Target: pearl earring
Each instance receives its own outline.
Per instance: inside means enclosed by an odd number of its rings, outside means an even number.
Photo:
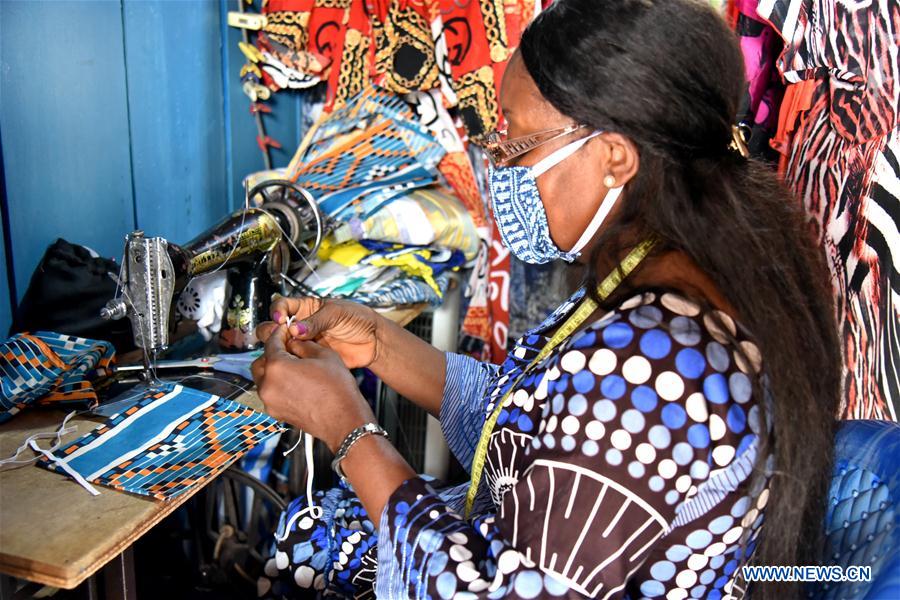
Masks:
[[[616,185],[616,180],[614,176],[612,175],[608,175],[604,177],[603,182],[605,187],[610,188],[614,188]]]

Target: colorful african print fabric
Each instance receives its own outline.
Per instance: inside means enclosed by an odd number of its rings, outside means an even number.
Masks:
[[[92,408],[97,405],[98,399],[89,380],[93,377],[104,374],[114,361],[114,349],[111,343],[42,331],[31,334],[17,334],[0,344],[0,423],[7,421],[26,406],[36,405],[66,408]]]
[[[510,395],[493,432],[471,521],[461,518],[467,485],[448,488],[422,478],[409,479],[390,497],[376,533],[357,500],[345,489],[330,490],[322,501],[324,517],[315,520],[295,501],[280,523],[273,556],[260,583],[261,595],[278,598],[303,597],[310,589],[360,598],[543,598],[583,596],[601,598],[674,597],[719,598],[745,595],[739,569],[752,555],[762,527],[768,496],[768,479],[752,479],[763,415],[753,391],[755,380],[763,379],[759,351],[738,324],[719,311],[707,310],[674,292],[652,290],[636,295],[561,345]],[[582,290],[519,341],[501,368],[449,353],[440,423],[453,454],[469,470],[485,417],[547,341],[547,336],[584,296]]]
[[[444,294],[449,289],[451,273],[463,266],[465,259],[461,251],[389,243],[370,240],[361,240],[334,245],[327,241],[321,246],[318,256],[320,261],[318,269],[303,280],[304,284],[319,296],[351,298],[355,301],[371,306],[384,307],[423,303],[438,306],[442,303]]]
[[[786,157],[785,179],[801,201],[829,264],[845,360],[843,415],[849,418],[896,420],[900,406],[900,250],[900,70],[900,4],[894,0],[877,0],[863,3],[832,0],[769,0],[759,3],[758,11],[781,35],[787,45],[777,64],[796,100],[782,108],[799,114],[793,137],[783,143]]]
[[[391,94],[369,87],[341,108],[327,115],[318,123],[304,144],[299,148],[286,173],[289,179],[302,186],[314,196],[323,212],[331,217],[345,221],[354,218],[367,219],[395,198],[413,189],[436,184],[439,176],[436,167],[446,152],[427,129],[419,123],[403,100]]]
[[[476,257],[480,247],[480,239],[470,216],[460,201],[447,189],[441,186],[432,186],[408,192],[396,198],[381,210],[365,219],[352,218],[334,232],[335,242],[339,243],[352,239],[361,240],[368,239],[399,244],[422,246],[431,246],[461,251],[468,262]]]
[[[132,406],[84,436],[55,451],[55,463],[42,457],[40,465],[64,474],[58,463],[63,463],[89,481],[117,489],[163,500],[180,495],[205,479],[215,474],[263,440],[281,430],[276,421],[239,403],[175,384],[168,383],[155,390],[149,391]]]
[[[463,3],[453,0],[269,0],[262,9],[268,21],[255,42],[262,53],[261,82],[275,89],[307,86],[310,82],[327,81],[326,110],[337,108],[372,82],[396,94],[439,90],[445,105],[458,107],[462,121],[470,136],[477,137],[497,127],[500,118],[498,96],[499,84],[507,61],[517,45],[522,31],[541,7],[533,0],[482,0]]]

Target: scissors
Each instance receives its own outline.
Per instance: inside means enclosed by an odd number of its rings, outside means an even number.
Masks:
[[[155,369],[184,369],[188,368],[209,369],[235,374],[252,381],[250,364],[263,354],[261,349],[248,352],[233,354],[220,354],[184,360],[160,360],[154,365]],[[145,368],[142,363],[129,365],[116,366],[113,372],[130,372],[141,371]]]
[[[250,369],[251,363],[264,353],[262,349],[243,353],[233,354],[212,355],[189,360],[161,360],[156,363],[155,369],[185,369],[189,368],[204,369],[211,369],[241,376],[246,379],[252,381],[252,375]],[[146,385],[139,385],[131,390],[94,409],[92,413],[96,415],[109,417],[128,407],[141,397],[148,389]],[[113,371],[121,373],[142,371],[145,367],[141,364],[116,366]]]

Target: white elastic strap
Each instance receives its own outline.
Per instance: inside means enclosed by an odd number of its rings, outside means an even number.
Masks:
[[[286,457],[294,451],[300,444],[303,440],[303,435],[302,433],[298,436],[297,440],[293,446],[289,449],[283,452],[283,456]]]
[[[623,186],[610,188],[591,221],[580,238],[568,253],[569,254],[576,255],[588,244],[609,214],[622,192]]]
[[[307,507],[302,513],[309,511],[311,515],[314,513],[313,518],[320,518],[322,513],[321,507],[315,506],[313,496],[314,461],[313,450],[314,438],[306,432],[302,432],[298,438],[297,442],[288,450],[283,453],[285,457],[294,451],[301,442],[303,442],[307,476],[306,485]],[[287,320],[286,326],[289,330],[297,315],[292,315]]]
[[[93,496],[97,496],[101,493],[93,487],[84,477],[73,469],[66,463],[59,460],[52,452],[40,448],[37,444],[35,440],[30,440],[29,445],[34,451],[44,455],[48,460],[57,465]]]
[[[307,504],[311,514],[314,514],[314,518],[321,518],[323,509],[315,505],[313,493],[314,467],[314,458],[313,454],[314,444],[314,438],[307,433],[304,433],[304,450],[307,473],[306,488]]]
[[[531,167],[535,179],[573,154],[591,139],[599,135],[602,131],[593,131],[590,135],[572,142],[561,148],[555,151]]]
[[[286,540],[294,523],[307,514],[314,519],[318,519],[322,517],[324,511],[322,507],[315,505],[313,493],[314,467],[314,461],[313,450],[314,438],[306,432],[302,432],[297,441],[292,448],[284,452],[283,456],[287,456],[295,450],[302,440],[304,444],[304,451],[306,466],[306,487],[307,507],[295,514],[289,522],[285,524],[284,535],[279,538],[277,531],[275,535],[276,540],[280,542]]]
[[[77,414],[75,410],[68,414],[55,432],[44,432],[31,435],[19,446],[14,454],[7,458],[0,460],[0,467],[11,465],[16,467],[25,466],[33,463],[40,457],[37,456],[27,459],[18,460],[18,456],[23,452],[30,447],[30,443],[35,440],[56,438],[53,444],[49,451],[55,451],[61,444],[61,440],[62,436],[75,432],[78,428],[75,426],[67,426],[69,420]]]

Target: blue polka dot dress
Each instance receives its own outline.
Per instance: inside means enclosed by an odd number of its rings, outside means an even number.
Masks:
[[[333,490],[323,519],[293,519],[303,505],[296,502],[281,520],[277,552],[259,585],[262,596],[295,597],[302,588],[358,597],[399,598],[741,598],[745,592],[739,569],[752,554],[763,524],[769,480],[752,476],[757,460],[761,420],[753,382],[762,380],[760,351],[733,319],[668,290],[653,290],[636,295],[563,343],[512,391],[501,410],[490,441],[484,473],[470,521],[461,516],[467,484],[449,488],[419,477],[407,481],[392,495],[376,532],[357,501],[348,490]],[[469,470],[484,420],[547,341],[548,337],[584,296],[581,290],[518,342],[506,362],[498,369],[455,354],[447,354],[447,376],[441,413],[441,425],[454,456]]]

